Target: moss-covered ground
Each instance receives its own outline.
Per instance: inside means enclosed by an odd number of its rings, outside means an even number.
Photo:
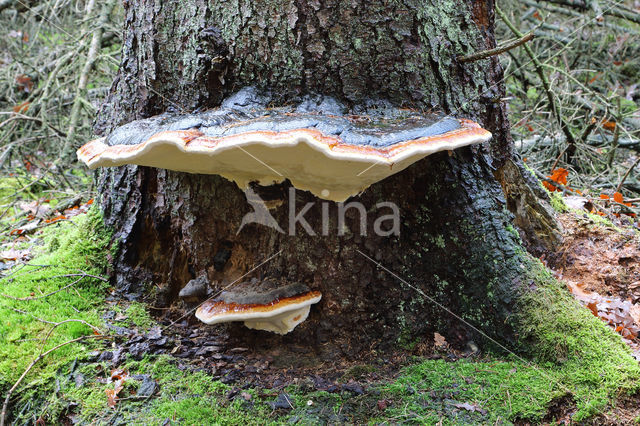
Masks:
[[[48,227],[39,241],[41,246],[31,248],[36,254],[29,264],[15,267],[0,283],[0,386],[4,394],[35,357],[52,347],[82,336],[88,336],[87,340],[64,346],[35,366],[14,395],[21,401],[30,401],[36,394],[52,390],[58,369],[85,353],[92,337],[96,336],[90,325],[100,329],[102,324],[100,319],[101,303],[104,298],[106,283],[99,278],[106,266],[106,253],[109,248],[110,235],[102,225],[101,216],[96,209],[87,214],[81,215],[72,220]],[[75,282],[68,289],[53,293]],[[56,323],[74,320],[57,326]]]
[[[107,390],[113,388],[111,365],[90,357],[89,352],[112,344],[102,318],[109,286],[101,279],[86,276],[67,289],[43,298],[81,278],[70,274],[104,275],[109,253],[115,249],[96,209],[88,213],[44,229],[30,264],[12,269],[0,283],[0,389],[3,397],[33,359],[44,350],[85,335],[88,339],[62,347],[35,365],[11,396],[10,415],[14,421],[29,423],[41,418],[49,424],[69,419],[83,423],[170,424],[201,424],[336,423],[347,422],[451,424],[485,423],[554,420],[550,409],[561,401],[573,421],[585,421],[614,408],[619,396],[636,394],[640,388],[640,368],[619,336],[578,304],[539,262],[532,260],[529,269],[533,290],[521,304],[516,322],[524,358],[497,352],[451,362],[445,353],[438,360],[413,357],[391,376],[377,370],[376,363],[355,366],[344,372],[341,382],[354,381],[362,385],[362,392],[339,388],[335,392],[319,391],[304,382],[266,389],[265,384],[245,386],[240,382],[229,386],[190,366],[189,362],[164,355],[149,355],[140,360],[126,358],[120,368],[128,374],[115,406],[108,404]],[[123,325],[145,331],[154,325],[143,304],[113,305],[109,307],[126,318]],[[287,409],[273,408],[271,404],[284,391],[291,402]],[[156,383],[152,395],[137,393],[147,380]],[[105,334],[103,339],[84,323],[90,324]],[[54,327],[54,323],[70,319],[81,320]],[[35,300],[14,300],[27,297]]]

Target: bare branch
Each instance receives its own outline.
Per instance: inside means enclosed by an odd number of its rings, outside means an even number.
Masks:
[[[518,39],[514,41],[504,44],[493,49],[483,51],[475,53],[470,55],[462,56],[457,57],[457,60],[462,63],[475,61],[483,59],[504,53],[529,41],[533,39],[535,36],[533,32],[529,32]]]

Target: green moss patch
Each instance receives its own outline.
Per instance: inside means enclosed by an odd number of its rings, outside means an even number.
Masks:
[[[69,404],[77,406],[78,419],[85,421],[108,421],[117,412],[117,420],[126,424],[163,424],[167,421],[172,424],[270,424],[271,409],[264,403],[255,403],[256,393],[253,389],[246,391],[251,397],[248,401],[241,397],[231,398],[227,397],[232,387],[213,379],[204,372],[199,372],[180,366],[169,356],[146,357],[141,361],[127,361],[120,368],[128,374],[115,406],[111,409],[107,405],[106,389],[113,389],[113,384],[108,382],[111,373],[110,369],[104,368],[99,364],[88,364],[81,369],[86,383],[79,388],[72,379],[64,382],[60,391]],[[156,383],[156,391],[149,395],[139,396],[139,390],[145,380]]]
[[[447,362],[443,360],[430,360],[405,368],[399,378],[391,384],[383,387],[382,397],[389,401],[390,406],[384,413],[384,417],[394,419],[400,422],[436,423],[443,420],[445,424],[468,423],[494,424],[500,421],[529,420],[540,419],[544,416],[551,401],[564,395],[565,391],[554,383],[558,381],[554,373],[532,367],[518,360],[513,361],[490,359],[472,361],[463,359],[456,362]]]
[[[525,296],[518,306],[517,328],[520,332],[520,340],[524,346],[546,371],[553,372],[564,389],[572,394],[577,404],[577,410],[574,420],[579,421],[604,410],[611,401],[620,393],[635,393],[640,391],[640,367],[631,355],[630,349],[613,330],[583,307],[571,296],[562,283],[558,282],[540,263],[532,261],[530,267],[536,288]]]
[[[397,380],[383,387],[380,398],[390,407],[380,414],[379,419],[403,422],[434,423],[442,421],[446,424],[511,422],[520,421],[541,421],[558,401],[562,401],[574,421],[579,422],[612,408],[621,394],[633,395],[640,392],[640,365],[633,358],[628,347],[614,331],[577,302],[540,262],[530,259],[525,265],[529,273],[528,291],[520,301],[511,320],[518,333],[519,348],[514,348],[527,359],[515,355],[493,354],[484,359],[449,362],[442,360],[426,360],[405,368]]]
[[[80,275],[85,274],[98,276],[104,272],[107,263],[110,235],[103,225],[101,216],[97,209],[92,209],[89,213],[47,228],[43,235],[44,245],[32,249],[37,255],[26,265],[15,267],[8,276],[0,281],[0,366],[0,391],[4,394],[19,377],[30,362],[42,352],[67,341],[86,335],[94,335],[91,328],[79,322],[71,322],[56,327],[45,343],[43,340],[50,332],[56,323],[71,319],[81,320],[101,328],[100,307],[104,298],[106,283],[99,279]],[[42,394],[43,389],[52,389],[55,384],[53,379],[58,369],[84,354],[88,343],[80,342],[65,346],[54,352],[33,368],[13,396],[17,404],[29,400],[37,393]],[[63,288],[77,280],[75,284],[64,290],[45,297],[41,297]],[[36,300],[15,300],[11,298],[31,298]]]

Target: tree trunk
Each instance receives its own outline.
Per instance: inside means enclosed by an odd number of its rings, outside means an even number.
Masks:
[[[305,94],[318,93],[335,97],[352,107],[385,99],[398,106],[427,110],[435,109],[474,120],[493,133],[491,144],[433,155],[376,184],[354,199],[367,206],[367,235],[361,231],[357,209],[346,210],[346,235],[338,233],[339,204],[318,199],[306,191],[296,191],[292,200],[289,183],[253,189],[274,208],[269,210],[284,230],[290,223],[290,205],[295,199],[295,215],[308,203],[314,203],[303,216],[316,235],[297,225],[295,236],[253,223],[238,231],[244,214],[252,211],[242,191],[233,183],[218,176],[188,174],[134,166],[105,170],[98,176],[106,222],[115,228],[122,247],[114,264],[117,288],[131,297],[155,294],[161,303],[173,303],[181,287],[203,272],[217,289],[224,287],[268,258],[272,258],[243,280],[267,277],[289,282],[301,282],[323,293],[322,301],[312,308],[309,319],[284,338],[237,327],[230,328],[240,340],[260,339],[270,344],[302,342],[329,353],[338,350],[352,357],[366,349],[412,342],[438,329],[452,341],[465,342],[477,333],[468,323],[506,344],[514,341],[513,309],[531,283],[526,270],[530,262],[506,206],[521,216],[523,202],[533,202],[512,152],[503,96],[502,71],[496,57],[462,64],[455,57],[495,47],[493,32],[493,1],[472,0],[374,1],[322,0],[214,1],[190,0],[127,0],[123,56],[119,72],[95,127],[103,132],[126,122],[170,110],[189,112],[216,106],[231,92],[250,85],[270,90],[279,104],[287,104]],[[390,200],[400,208],[400,235],[378,236],[373,231],[376,218],[389,213],[374,206]],[[553,220],[546,215],[545,233],[535,229],[527,219],[521,219],[521,233],[536,247],[554,242]],[[323,211],[329,213],[328,235],[323,235]]]

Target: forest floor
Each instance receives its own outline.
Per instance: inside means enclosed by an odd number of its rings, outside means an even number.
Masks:
[[[128,302],[115,297],[104,279],[109,267],[109,233],[101,226],[100,215],[88,200],[77,199],[71,206],[54,201],[22,205],[26,213],[5,235],[0,251],[2,278],[0,286],[0,389],[4,397],[15,382],[19,384],[10,396],[9,418],[19,423],[108,424],[146,424],[385,423],[402,422],[440,424],[496,423],[517,424],[586,422],[594,424],[640,423],[640,397],[633,385],[610,389],[600,379],[611,371],[588,371],[467,348],[453,348],[437,333],[388,353],[369,352],[357,360],[330,359],[304,346],[287,350],[258,345],[248,346],[234,337],[240,325],[205,326],[184,313],[185,309],[163,312],[138,302]],[[587,308],[612,326],[640,359],[637,330],[640,325],[640,234],[625,216],[607,218],[580,210],[569,210],[554,196],[564,234],[564,245],[544,261]],[[21,381],[21,373],[41,354],[58,345],[62,346],[39,360]]]

